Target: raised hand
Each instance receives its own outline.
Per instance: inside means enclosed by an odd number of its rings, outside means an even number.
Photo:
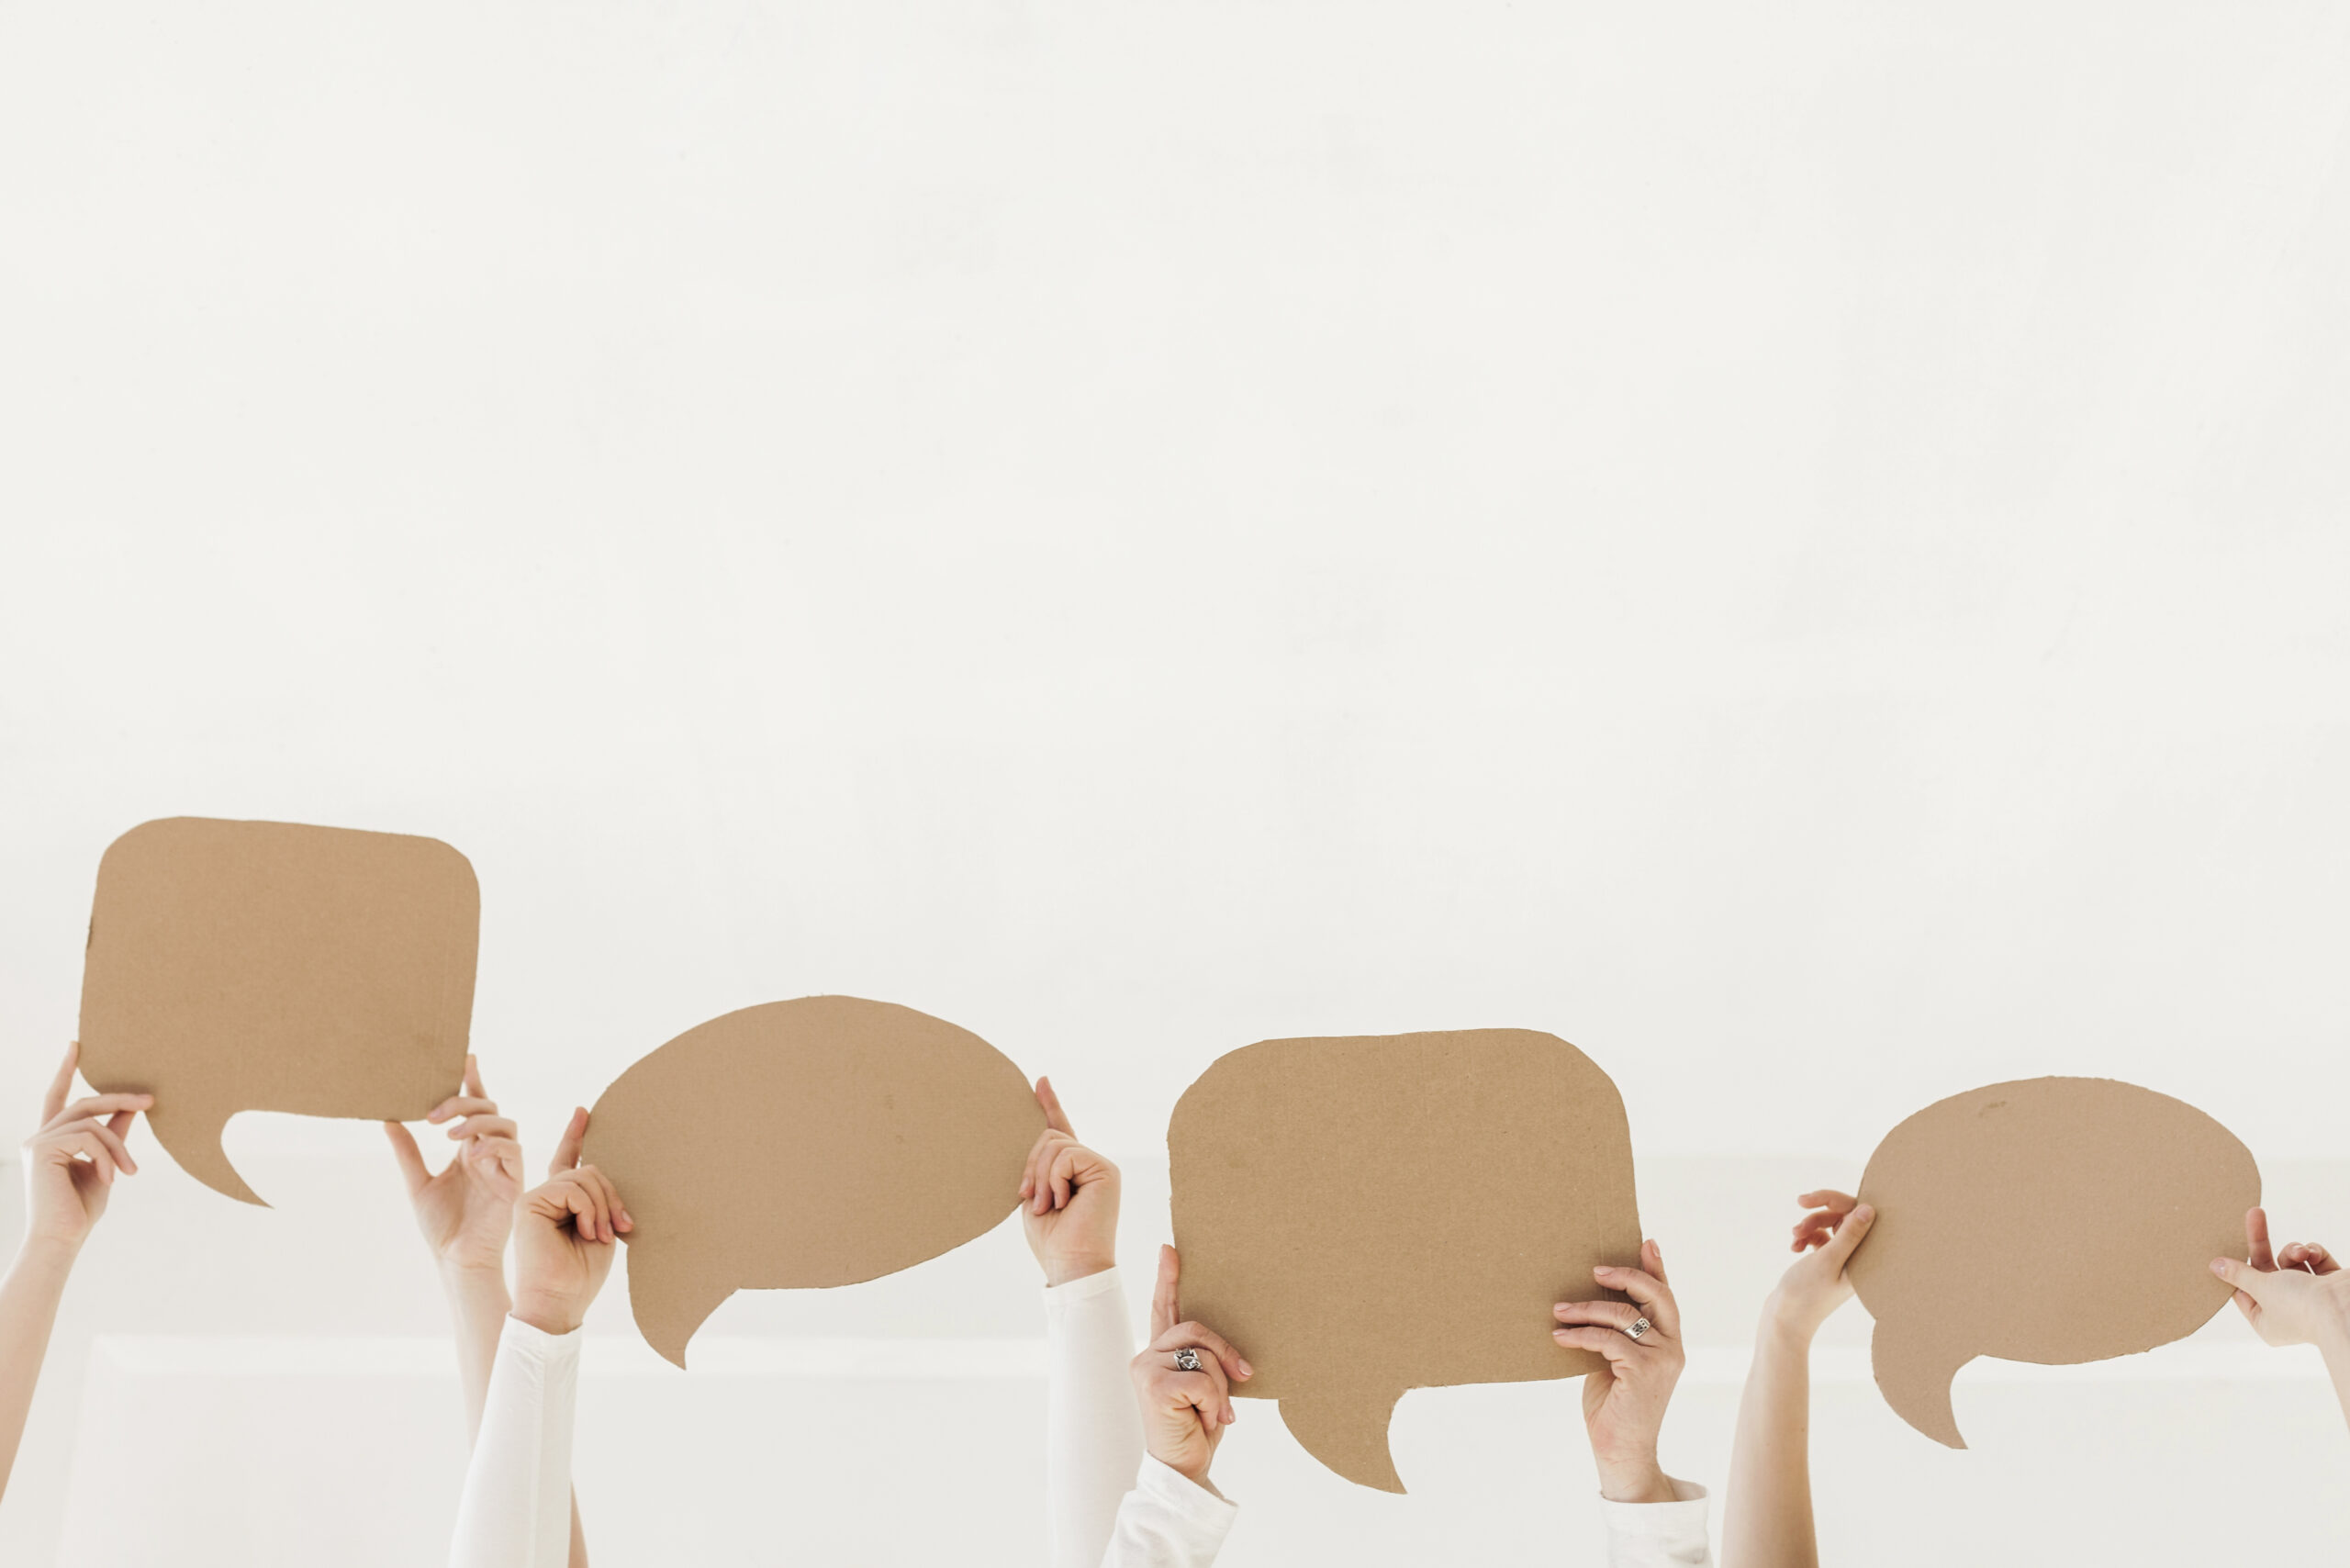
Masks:
[[[1030,1151],[1020,1191],[1024,1235],[1052,1287],[1106,1271],[1115,1263],[1115,1234],[1120,1197],[1120,1175],[1116,1166],[1078,1140],[1047,1078],[1039,1078],[1035,1092],[1048,1124]]]
[[[433,1125],[453,1121],[447,1137],[460,1145],[453,1158],[437,1172],[430,1171],[411,1133],[399,1122],[384,1124],[406,1183],[420,1229],[436,1259],[447,1267],[502,1271],[506,1245],[513,1225],[515,1201],[522,1190],[522,1159],[517,1126],[487,1096],[476,1057],[466,1056],[463,1092],[441,1103],[425,1119]]]
[[[102,1093],[67,1103],[78,1062],[78,1042],[70,1047],[44,1098],[39,1128],[24,1143],[28,1204],[27,1249],[39,1244],[77,1250],[104,1213],[117,1174],[136,1174],[138,1168],[125,1143],[136,1113],[151,1108],[154,1097],[146,1093]]]
[[[2212,1271],[2235,1289],[2234,1303],[2265,1342],[2276,1346],[2308,1343],[2325,1349],[2330,1362],[2350,1351],[2350,1275],[2322,1244],[2295,1242],[2272,1251],[2265,1211],[2255,1206],[2246,1214],[2247,1260],[2214,1259]],[[2345,1408],[2350,1408],[2350,1394],[2345,1394]]]
[[[1151,1342],[1130,1363],[1148,1454],[1199,1485],[1206,1485],[1209,1467],[1225,1428],[1237,1420],[1229,1384],[1253,1376],[1253,1369],[1226,1340],[1205,1326],[1182,1319],[1180,1305],[1180,1258],[1173,1246],[1161,1247],[1158,1280],[1151,1308]]]
[[[1678,1309],[1664,1273],[1660,1247],[1653,1240],[1642,1242],[1639,1270],[1602,1264],[1593,1271],[1597,1284],[1632,1296],[1631,1304],[1606,1300],[1558,1303],[1553,1338],[1561,1345],[1595,1351],[1606,1359],[1606,1369],[1585,1375],[1583,1397],[1583,1414],[1605,1497],[1615,1502],[1672,1502],[1676,1495],[1658,1460],[1658,1437],[1669,1400],[1685,1362]]]
[[[1854,1294],[1846,1272],[1847,1262],[1872,1227],[1875,1211],[1850,1195],[1831,1189],[1801,1194],[1796,1201],[1809,1211],[1794,1226],[1791,1250],[1806,1255],[1787,1271],[1766,1305],[1764,1325],[1794,1334],[1807,1341],[1830,1315]]]
[[[513,1316],[544,1332],[560,1336],[576,1330],[610,1271],[618,1235],[633,1227],[613,1183],[594,1167],[577,1164],[590,1114],[581,1107],[576,1110],[550,1165],[550,1181],[524,1194],[515,1208],[516,1279]]]

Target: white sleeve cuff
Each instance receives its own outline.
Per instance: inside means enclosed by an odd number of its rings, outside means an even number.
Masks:
[[[1237,1506],[1220,1494],[1187,1478],[1153,1456],[1145,1454],[1136,1480],[1136,1492],[1177,1516],[1197,1531],[1199,1540],[1213,1551],[1228,1532],[1237,1514]]]
[[[566,1362],[576,1361],[584,1335],[578,1329],[560,1336],[550,1334],[509,1314],[501,1327],[500,1348],[510,1345],[528,1361],[541,1368],[558,1368]]]
[[[1121,1289],[1120,1271],[1113,1267],[1057,1286],[1045,1287],[1044,1295],[1048,1312],[1057,1309],[1066,1309],[1086,1300]]]
[[[1599,1503],[1608,1536],[1607,1563],[1613,1568],[1709,1568],[1711,1562],[1708,1540],[1708,1493],[1701,1485],[1668,1477],[1674,1501],[1641,1504],[1611,1501],[1603,1497]]]

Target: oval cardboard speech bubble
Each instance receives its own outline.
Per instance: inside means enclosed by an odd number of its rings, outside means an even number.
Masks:
[[[662,1356],[683,1368],[688,1341],[716,1307],[738,1289],[830,1287],[868,1281],[931,1259],[989,1231],[1015,1207],[1026,1155],[1046,1122],[1023,1071],[977,1035],[907,1007],[848,997],[824,996],[753,1006],[699,1025],[645,1056],[614,1081],[594,1105],[583,1159],[610,1176],[634,1223],[627,1237],[631,1305],[643,1336]]]
[[[1617,1088],[1599,1068],[1568,1042],[1535,1030],[1486,1030],[1264,1041],[1222,1057],[1181,1096],[1169,1125],[1173,1228],[1182,1264],[1182,1311],[1224,1334],[1249,1358],[1256,1375],[1234,1394],[1277,1399],[1289,1431],[1328,1469],[1364,1486],[1404,1492],[1387,1445],[1387,1425],[1399,1397],[1411,1387],[1564,1378],[1604,1369],[1601,1358],[1551,1340],[1555,1302],[1597,1297],[1591,1270],[1600,1263],[1637,1265],[1640,1242],[1628,1120]]]
[[[1885,1137],[1866,1166],[1858,1196],[1874,1206],[1878,1218],[1848,1266],[1856,1292],[1875,1320],[1871,1351],[1876,1381],[1890,1406],[1916,1429],[1953,1448],[1965,1448],[1950,1404],[1956,1372],[1977,1355],[2050,1365],[2087,1362],[2150,1350],[2192,1333],[2228,1302],[2231,1292],[2208,1271],[2210,1258],[2242,1253],[2244,1215],[2260,1201],[2260,1176],[2250,1151],[2222,1126],[2190,1104],[2132,1084],[2101,1079],[2046,1078],[1990,1085],[1936,1103],[1902,1122]]]
[[[101,857],[89,934],[81,1009],[81,1072],[98,1091],[153,1092],[149,1120],[158,1142],[196,1180],[242,1202],[263,1203],[230,1165],[219,1141],[229,1117],[244,1109],[378,1120],[419,1120],[460,1087],[467,1045],[478,941],[479,894],[472,866],[452,846],[430,838],[287,823],[174,817],[145,823],[118,837]]]

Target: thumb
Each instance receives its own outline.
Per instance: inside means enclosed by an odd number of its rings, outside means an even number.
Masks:
[[[2261,1303],[2276,1276],[2251,1268],[2248,1263],[2229,1258],[2217,1258],[2212,1260],[2210,1266],[2212,1272],[2237,1291],[2242,1297],[2249,1297],[2254,1304]]]
[[[1875,1214],[1873,1205],[1863,1204],[1853,1208],[1841,1223],[1822,1253],[1834,1260],[1838,1274],[1841,1274],[1850,1258],[1872,1228]]]
[[[548,1167],[550,1178],[575,1168],[578,1164],[589,1117],[589,1112],[582,1106],[575,1109]]]
[[[415,1139],[405,1126],[397,1122],[386,1122],[384,1126],[408,1191],[412,1195],[431,1180],[430,1175]]]

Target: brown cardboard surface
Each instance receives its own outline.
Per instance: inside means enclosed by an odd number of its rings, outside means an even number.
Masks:
[[[454,848],[431,838],[275,823],[175,818],[141,823],[114,842],[100,861],[85,961],[80,1026],[82,1074],[100,1092],[151,1092],[156,1099],[148,1118],[158,1142],[196,1179],[234,1198],[263,1204],[230,1165],[219,1143],[227,1120],[241,1109],[385,1120],[419,1120],[461,1086],[475,985],[480,899],[472,866]]]
[[[1555,1302],[1600,1298],[1591,1270],[1601,1263],[1638,1266],[1640,1241],[1628,1121],[1617,1087],[1593,1061],[1562,1039],[1532,1030],[1485,1030],[1266,1041],[1221,1057],[1181,1098],[1169,1125],[1173,1222],[1185,1316],[1224,1334],[1256,1369],[1237,1395],[1276,1398],[1290,1432],[1327,1468],[1360,1484],[1402,1493],[1385,1435],[1396,1400],[1413,1387],[1565,1378],[1604,1369],[1601,1357],[1560,1347],[1550,1337]]]
[[[1886,1400],[1913,1428],[1953,1448],[1964,1448],[1949,1395],[1955,1372],[1976,1355],[2045,1364],[2082,1363],[2150,1350],[2192,1333],[2228,1302],[2231,1292],[2208,1271],[2212,1257],[2243,1254],[2244,1212],[2260,1202],[2260,1175],[2250,1151],[2221,1124],[2186,1103],[2128,1083],[2100,1079],[2048,1078],[1994,1084],[1942,1101],[1908,1118],[1888,1134],[1869,1160],[1857,1196],[1876,1207],[1876,1222],[1848,1264],[1851,1280],[1875,1321],[1871,1356]]]
[[[631,1306],[646,1342],[680,1368],[692,1333],[736,1289],[832,1287],[867,1281],[920,1263],[987,1232],[1015,1207],[1026,1154],[1046,1123],[1023,1071],[977,1035],[907,1007],[848,997],[819,996],[746,1008],[698,1025],[640,1059],[610,1086],[593,1108],[583,1157],[610,1177],[634,1224],[626,1237]]]

